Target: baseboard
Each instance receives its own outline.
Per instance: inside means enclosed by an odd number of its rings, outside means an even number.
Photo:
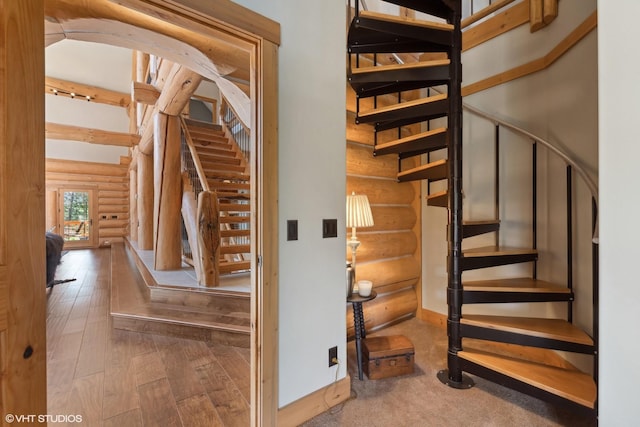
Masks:
[[[441,327],[446,328],[447,320],[447,315],[438,313],[437,312],[422,308],[421,313],[421,319],[428,323]]]
[[[306,396],[279,409],[277,416],[278,420],[277,425],[280,427],[295,427],[345,401],[350,397],[351,389],[351,382],[349,374],[345,378],[316,391]]]

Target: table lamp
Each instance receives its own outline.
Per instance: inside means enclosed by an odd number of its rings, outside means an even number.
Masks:
[[[356,227],[370,227],[374,225],[373,217],[367,195],[356,195],[354,191],[352,194],[347,196],[346,213],[346,226],[352,228],[351,238],[347,242],[347,246],[351,248],[352,256],[351,266],[355,269],[356,263],[356,251],[360,244],[356,236]]]

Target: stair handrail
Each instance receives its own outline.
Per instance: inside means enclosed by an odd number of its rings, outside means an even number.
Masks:
[[[233,114],[248,134],[250,134],[250,128],[241,118],[241,117],[233,106],[231,102],[221,93],[220,96],[221,96],[221,100],[220,113],[220,115],[225,105],[231,110]]]
[[[582,178],[589,189],[595,204],[596,214],[598,211],[598,186],[582,167],[567,154],[554,144],[522,128],[483,111],[466,103],[463,102],[463,109],[488,120],[494,124],[511,130],[534,141],[538,142],[544,146],[564,160],[566,164],[571,166]],[[593,233],[593,243],[599,244],[598,223],[597,218]]]
[[[183,117],[181,115],[180,120],[181,126],[185,137],[185,141],[188,148],[196,170],[197,175],[203,190],[209,192],[210,188],[203,168],[198,155],[186,123]]]
[[[596,213],[596,221],[592,237],[593,243],[599,244],[598,205],[598,187],[592,179],[581,166],[559,148],[552,143],[522,128],[507,122],[468,104],[463,102],[463,109],[492,122],[493,124],[502,126],[542,144],[563,159],[565,163],[573,167],[582,178],[589,189],[594,200]],[[404,62],[397,54],[393,53],[391,55],[398,64],[402,65]],[[365,0],[357,0],[361,5],[363,10],[368,10]],[[469,17],[477,15],[483,14],[492,7],[490,6]],[[443,92],[434,87],[429,88],[442,95]],[[510,1],[499,2],[503,7],[511,3]]]

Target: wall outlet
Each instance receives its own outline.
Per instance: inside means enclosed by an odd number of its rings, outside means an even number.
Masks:
[[[328,352],[329,356],[329,362],[328,366],[331,367],[338,364],[337,351],[338,350],[337,345],[333,347],[329,348]]]

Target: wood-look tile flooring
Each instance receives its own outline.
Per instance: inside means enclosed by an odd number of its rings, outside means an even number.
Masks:
[[[110,249],[72,250],[64,255],[56,273],[56,279],[77,279],[47,290],[47,347],[48,415],[82,415],[82,426],[248,426],[250,417],[250,349],[226,346],[198,341],[113,329],[109,315],[110,269]]]

